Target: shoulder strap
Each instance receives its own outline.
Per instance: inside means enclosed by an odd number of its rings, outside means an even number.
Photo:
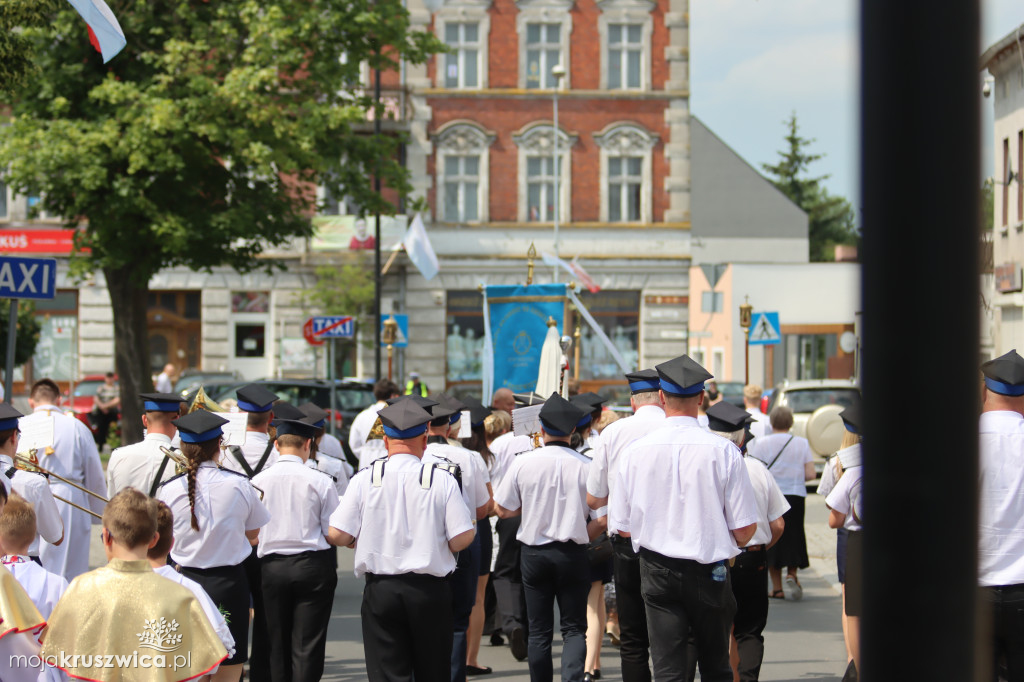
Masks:
[[[429,489],[432,482],[434,469],[438,467],[436,463],[429,463],[421,466],[420,485],[422,489]]]
[[[444,471],[454,477],[461,493],[463,487],[461,467],[457,464],[445,458],[440,458],[441,462],[435,462],[428,465],[423,465],[421,472],[421,488],[429,488],[433,478],[433,472],[435,469]],[[426,471],[429,466],[429,475]]]
[[[382,487],[382,480],[384,472],[384,468],[387,461],[384,457],[373,461],[371,465],[371,483],[373,487]]]
[[[12,465],[10,468],[4,471],[4,475],[9,479],[13,479],[13,477],[16,471],[16,467]]]
[[[170,458],[165,454],[151,484],[149,492],[149,497],[155,497],[160,484],[160,482]]]
[[[770,471],[772,467],[776,462],[786,448],[792,441],[795,436],[791,435],[790,439],[786,441],[786,442],[770,463],[768,464],[768,468]]]
[[[273,448],[274,443],[268,440],[268,443],[262,455],[253,472],[250,476],[250,478],[254,475],[260,473],[266,463]]]
[[[247,477],[251,479],[256,473],[249,465],[244,456],[241,450],[238,446],[229,446],[229,451],[243,469]]]

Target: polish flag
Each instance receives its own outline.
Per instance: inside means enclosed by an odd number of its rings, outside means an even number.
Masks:
[[[87,24],[90,42],[97,51],[101,53],[105,64],[125,47],[126,43],[125,35],[113,13],[103,0],[68,0]]]

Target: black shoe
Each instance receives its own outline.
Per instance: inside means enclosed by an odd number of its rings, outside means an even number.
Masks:
[[[599,669],[595,669],[591,674],[593,680],[597,680],[601,678],[601,670]]]
[[[490,639],[490,646],[503,646],[505,642],[504,639],[499,632],[496,631],[491,634]]]
[[[583,682],[594,682],[594,678],[592,674],[588,672],[585,672],[583,676]]]
[[[523,661],[527,659],[528,653],[527,641],[522,628],[517,627],[510,633],[510,646],[512,654],[517,661]]]

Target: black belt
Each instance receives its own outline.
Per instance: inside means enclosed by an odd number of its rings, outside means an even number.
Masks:
[[[293,554],[271,553],[266,554],[262,559],[264,561],[272,559],[282,560],[289,559],[327,557],[334,552],[334,548],[330,547],[326,549],[309,550]]]
[[[765,551],[766,547],[763,543],[758,545],[749,546],[741,548],[740,547],[740,551],[744,553],[749,552],[758,552]]]
[[[432,583],[439,582],[446,582],[449,578],[435,576],[427,574],[413,573],[408,573],[392,575],[365,573],[365,577],[367,584],[372,583],[386,581],[423,582],[428,582]]]

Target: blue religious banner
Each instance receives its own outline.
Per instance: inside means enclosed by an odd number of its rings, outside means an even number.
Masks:
[[[489,324],[487,331],[493,348],[493,389],[508,388],[516,392],[532,392],[537,385],[542,349],[547,331],[547,319],[554,318],[560,333],[563,328],[566,300],[566,284],[544,284],[540,285],[486,286],[486,318]]]

